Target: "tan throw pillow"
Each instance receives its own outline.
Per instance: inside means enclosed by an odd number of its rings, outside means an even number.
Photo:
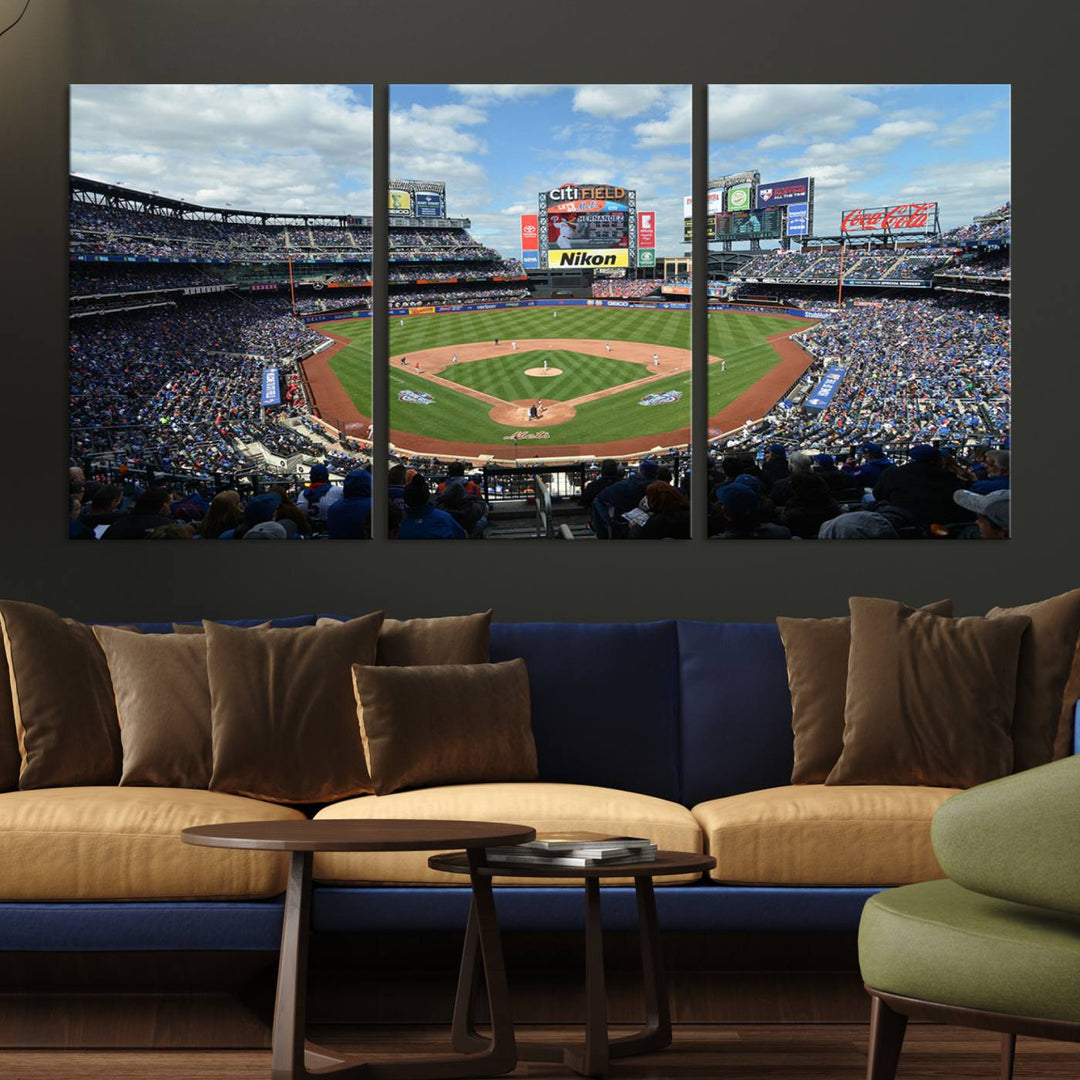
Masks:
[[[779,617],[777,621],[784,647],[792,702],[792,725],[794,737],[794,764],[791,780],[793,784],[822,784],[838,761],[843,749],[844,718],[849,650],[851,638],[850,617],[807,619]],[[952,617],[953,600],[942,600],[920,609],[944,617]]]
[[[1031,622],[1026,616],[944,618],[888,600],[852,597],[849,602],[852,620],[842,756],[827,778],[826,784],[916,785],[966,788],[1008,774],[1012,769],[1011,731],[1021,639]]]
[[[372,791],[357,720],[351,673],[353,664],[373,665],[382,611],[330,627],[247,629],[205,623],[212,724],[213,768],[210,789],[283,803],[327,802]]]
[[[90,627],[61,617],[46,608],[23,602],[0,601],[0,612],[20,756],[19,789],[68,786],[117,784],[121,770],[121,743],[109,672],[105,657]]]
[[[376,796],[407,788],[470,783],[537,779],[537,756],[532,732],[528,671],[524,660],[517,659],[503,663],[415,667],[352,667],[353,683],[365,757]]]
[[[1080,633],[1080,590],[1073,591],[1039,602],[1012,608],[994,607],[986,616],[991,619],[1014,615],[1029,616],[1031,624],[1022,641],[1018,668],[1017,693],[1012,732],[1014,751],[1014,771],[1019,772],[1048,763],[1054,759],[1055,743],[1066,688]]]
[[[404,620],[386,619],[380,632],[376,663],[381,666],[420,666],[487,663],[490,658],[490,626],[493,612],[490,610],[472,615]],[[317,620],[316,625],[322,627],[336,624],[340,621],[326,616]]]
[[[1075,726],[1075,711],[1077,703],[1080,699],[1080,642],[1078,642],[1069,677],[1066,686],[1054,744],[1054,761],[1074,754]]]
[[[198,624],[172,623],[172,629],[174,634],[183,635],[203,635],[205,632],[203,622]],[[270,628],[273,624],[269,621],[268,621],[251,626],[250,629],[263,629]],[[240,627],[244,630],[248,627]]]
[[[211,738],[211,702],[206,662],[207,649],[205,635],[169,634],[136,634],[123,630],[96,625],[94,632],[104,651],[112,678],[123,753],[123,768],[120,784],[165,787],[207,789],[212,767]]]

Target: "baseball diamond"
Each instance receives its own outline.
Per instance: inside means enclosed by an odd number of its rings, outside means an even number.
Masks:
[[[550,307],[448,313],[392,319],[390,344],[391,442],[401,450],[453,457],[507,457],[507,435],[532,424],[546,429],[542,457],[629,454],[690,443],[690,311],[566,306],[559,309],[558,337],[553,337]],[[813,319],[732,311],[715,313],[710,320],[710,427],[732,428],[764,414],[811,362],[790,336],[813,324]],[[369,423],[371,396],[370,322],[364,318],[320,324],[314,328],[335,341],[332,347],[304,361],[305,373],[321,415],[341,423]],[[401,391],[427,392],[436,402],[420,410],[401,398]],[[540,414],[530,419],[529,406],[541,401]]]

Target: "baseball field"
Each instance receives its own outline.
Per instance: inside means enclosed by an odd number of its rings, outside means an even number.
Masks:
[[[391,443],[416,452],[514,457],[517,443],[531,456],[572,456],[580,454],[630,454],[655,447],[685,444],[690,438],[691,325],[690,312],[646,309],[567,307],[510,309],[390,318]],[[709,318],[709,426],[728,430],[767,411],[805,367],[809,358],[788,338],[811,320],[720,310]],[[371,320],[359,319],[321,323],[317,328],[336,343],[304,364],[322,416],[362,422],[371,416]],[[530,407],[539,404],[539,415],[530,417]]]

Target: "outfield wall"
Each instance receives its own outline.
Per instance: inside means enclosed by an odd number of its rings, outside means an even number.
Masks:
[[[389,317],[411,317],[460,312],[498,310],[521,308],[606,307],[652,310],[691,310],[691,303],[656,301],[658,302],[597,299],[572,299],[568,300],[531,300],[419,306],[388,309]],[[371,318],[374,314],[369,310],[357,310],[307,314],[296,316],[305,323],[312,324],[359,318]],[[759,309],[763,313],[818,319],[826,318],[836,313],[831,311],[793,308]],[[709,304],[709,310],[747,311],[746,305],[717,304]]]

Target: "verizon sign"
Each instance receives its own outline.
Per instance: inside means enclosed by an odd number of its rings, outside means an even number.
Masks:
[[[930,230],[936,225],[938,206],[937,202],[926,202],[868,209],[863,208],[842,212],[841,230],[845,233],[858,232],[888,232],[918,230]]]

